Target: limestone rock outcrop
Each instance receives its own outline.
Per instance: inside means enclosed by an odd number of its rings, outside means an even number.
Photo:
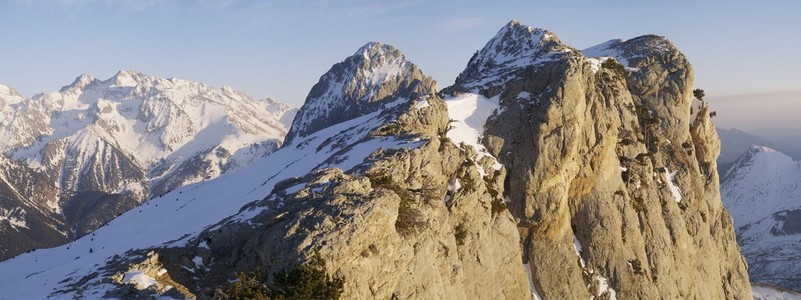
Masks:
[[[530,266],[536,290],[546,298],[618,297],[623,299],[686,298],[716,299],[733,298],[745,299],[751,296],[746,266],[736,243],[731,218],[721,204],[715,160],[719,152],[719,142],[706,107],[690,125],[693,78],[690,63],[668,40],[657,36],[646,36],[624,41],[612,41],[581,52],[558,44],[558,39],[551,34],[538,34],[531,43],[547,46],[547,50],[522,52],[513,58],[502,54],[502,59],[480,58],[504,48],[506,38],[516,32],[542,32],[513,22],[507,26],[475,56],[454,86],[445,92],[471,92],[499,98],[500,111],[487,121],[483,144],[508,170],[504,191],[511,201],[510,208],[518,223],[525,260]],[[497,61],[527,62],[501,81],[488,81],[475,73],[475,63],[494,60],[483,73],[509,73],[507,66]]]

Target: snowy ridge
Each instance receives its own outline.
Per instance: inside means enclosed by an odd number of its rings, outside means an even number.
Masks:
[[[774,286],[767,285],[761,284],[752,284],[752,291],[754,295],[754,300],[801,300],[801,293],[791,291]]]
[[[653,35],[646,35],[627,40],[615,39],[590,47],[581,51],[592,65],[594,71],[597,71],[597,66],[605,60],[611,58],[616,60],[629,70],[636,71],[638,66],[639,61],[648,57],[659,57],[659,55],[670,52],[675,50],[675,46],[668,40],[665,37]]]
[[[471,58],[466,69],[460,74],[455,83],[473,93],[480,93],[479,89],[489,85],[497,84],[513,79],[516,74],[527,67],[536,65],[553,60],[567,53],[573,52],[573,48],[563,45],[553,32],[543,29],[535,28],[520,24],[517,20],[513,20],[505,26],[480,50]]]
[[[81,190],[81,175],[94,168],[99,172],[91,188],[116,194],[131,189],[131,181],[135,181],[141,196],[147,194],[151,180],[161,189],[151,192],[160,193],[179,185],[217,176],[227,171],[228,167],[245,165],[275,149],[287,131],[281,120],[292,108],[275,101],[256,101],[245,94],[228,87],[219,89],[195,82],[176,78],[164,79],[130,71],[121,71],[107,80],[99,80],[87,75],[81,75],[58,92],[38,95],[17,105],[8,118],[9,122],[0,124],[0,150],[36,169],[61,179],[58,186],[68,190]],[[192,173],[179,168],[200,154],[215,167],[196,178],[166,186],[157,184],[161,179],[173,176],[178,172]],[[104,174],[102,168],[113,161],[124,162],[120,172],[116,174]],[[262,145],[271,140],[273,147],[261,147],[262,153],[255,151],[254,145]],[[95,153],[113,153],[96,158]],[[125,177],[126,172],[137,176]]]
[[[751,149],[740,157],[721,181],[721,193],[725,203],[734,219],[736,226],[741,226],[755,222],[778,211],[801,208],[801,185],[801,163],[792,160],[789,156],[767,147],[753,145]]]
[[[742,252],[749,264],[749,273],[752,281],[769,283],[798,291],[801,287],[793,278],[801,277],[801,209],[801,163],[780,152],[767,147],[754,145],[735,162],[721,181],[721,196],[724,204],[733,217],[738,242]]]
[[[370,42],[362,47],[354,54],[331,68],[312,89],[302,107],[297,113],[286,139],[287,143],[291,143],[294,138],[306,136],[330,125],[345,121],[373,111],[379,108],[378,104],[394,101],[398,97],[411,97],[413,91],[419,88],[424,83],[416,81],[417,77],[422,77],[421,73],[412,63],[408,62],[403,54],[393,46],[376,42]]]
[[[67,293],[55,292],[95,271],[114,255],[124,253],[132,249],[144,249],[169,244],[178,245],[190,239],[207,227],[231,215],[236,215],[234,219],[246,220],[256,212],[245,210],[238,212],[239,208],[250,202],[262,199],[272,191],[275,184],[285,179],[303,176],[318,168],[337,167],[348,171],[365,160],[372,152],[380,148],[411,148],[419,146],[421,142],[401,140],[391,137],[368,137],[369,132],[384,124],[387,117],[386,113],[397,106],[408,109],[411,101],[395,101],[386,106],[384,112],[376,112],[326,128],[277,151],[239,172],[177,189],[124,214],[98,230],[91,236],[86,236],[70,244],[55,248],[40,250],[0,263],[0,299],[45,298],[49,295],[61,298],[77,297],[76,290]],[[88,284],[92,289],[80,291],[84,297],[100,297],[111,286],[107,284]],[[343,146],[335,146],[334,140],[344,142]]]

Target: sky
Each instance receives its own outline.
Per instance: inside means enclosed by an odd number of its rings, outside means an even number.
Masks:
[[[529,26],[551,29],[567,44],[582,49],[616,38],[628,39],[645,34],[665,35],[690,59],[695,71],[695,86],[706,90],[706,100],[718,110],[717,122],[720,127],[758,130],[772,126],[801,128],[801,119],[787,112],[801,113],[801,17],[801,1],[569,1],[473,1],[263,0],[7,0],[0,3],[0,82],[15,88],[28,98],[36,93],[55,91],[82,73],[106,80],[119,70],[132,70],[159,77],[176,77],[198,81],[219,87],[227,85],[258,98],[270,97],[295,106],[301,106],[308,91],[333,64],[341,61],[369,41],[379,41],[394,45],[442,87],[452,84],[473,53],[482,47],[500,28],[514,18]],[[752,110],[745,103],[762,105],[758,111]]]

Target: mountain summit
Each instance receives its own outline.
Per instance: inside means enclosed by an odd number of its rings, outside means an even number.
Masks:
[[[563,45],[554,32],[543,29],[530,27],[513,20],[505,26],[480,50],[473,55],[463,72],[457,77],[454,87],[458,87],[479,93],[489,92],[488,97],[492,97],[493,92],[498,91],[498,86],[504,81],[519,79],[521,73],[532,67],[570,52],[574,49]]]
[[[359,49],[355,54],[336,64],[320,78],[319,82],[314,85],[292,123],[285,142],[290,143],[296,138],[306,136],[323,128],[378,110],[384,105],[399,99],[411,97],[415,94],[432,93],[437,90],[436,84],[430,77],[426,77],[415,65],[407,61],[401,51],[390,45],[371,41]]]

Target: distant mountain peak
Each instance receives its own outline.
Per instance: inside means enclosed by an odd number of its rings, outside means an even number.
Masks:
[[[62,87],[59,92],[77,91],[82,90],[88,86],[96,80],[95,78],[87,74],[81,74],[70,84]]]
[[[129,87],[136,86],[142,83],[144,79],[148,77],[148,76],[140,72],[124,70],[120,70],[109,80],[114,86],[123,87]]]
[[[798,256],[801,251],[801,211],[801,163],[781,152],[765,146],[753,145],[737,159],[721,181],[721,195],[723,202],[733,218],[738,242],[749,266],[748,270],[752,279],[757,278],[756,282],[765,282],[796,290],[801,289],[801,284],[795,278],[801,277],[801,261]]]
[[[769,147],[765,146],[755,145],[751,145],[749,149],[749,152],[754,153],[754,154],[762,152],[767,153],[773,153],[777,152],[783,155],[783,154]]]
[[[793,159],[789,156],[781,152],[766,146],[755,145],[751,145],[748,150],[739,157],[725,174],[721,180],[723,186],[729,181],[736,181],[748,174],[767,172],[767,170],[781,170],[795,168]]]
[[[379,109],[381,105],[400,98],[414,98],[413,94],[437,92],[436,84],[430,77],[426,77],[415,65],[407,60],[401,51],[391,45],[378,42],[369,42],[360,48],[351,56],[336,64],[320,78],[319,82],[312,88],[303,106],[298,112],[285,141],[289,143],[296,137],[302,137],[334,124],[340,123]]]

